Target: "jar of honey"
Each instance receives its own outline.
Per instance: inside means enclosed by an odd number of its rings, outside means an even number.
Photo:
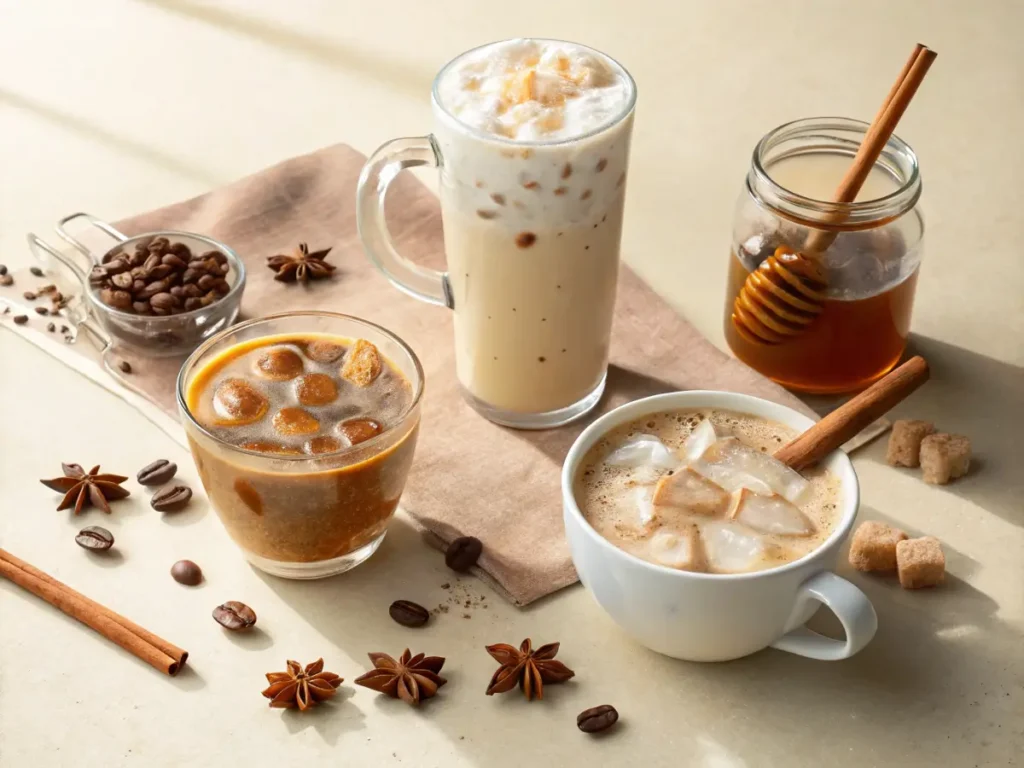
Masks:
[[[852,161],[868,129],[868,123],[840,118],[810,118],[786,124],[768,133],[757,145],[735,215],[724,318],[726,340],[736,357],[791,390],[821,394],[850,392],[871,384],[894,367],[905,350],[921,257],[924,222],[917,205],[922,191],[917,157],[909,146],[894,135],[885,146],[853,203],[828,202]]]

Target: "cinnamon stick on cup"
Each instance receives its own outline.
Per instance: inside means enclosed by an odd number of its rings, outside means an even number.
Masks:
[[[0,548],[0,575],[83,623],[155,668],[170,676],[177,674],[188,658],[188,652],[172,644],[122,616],[85,596],[6,551]]]
[[[911,358],[844,404],[827,415],[802,434],[775,452],[774,457],[797,471],[812,465],[840,446],[912,393],[929,378],[928,363],[920,355]]]

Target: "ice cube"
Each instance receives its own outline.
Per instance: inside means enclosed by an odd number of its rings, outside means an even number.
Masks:
[[[654,488],[653,504],[681,509],[694,514],[713,516],[726,512],[730,503],[730,496],[722,487],[688,468],[684,468],[669,475],[663,476]]]
[[[735,523],[720,521],[716,521],[703,524],[701,533],[708,565],[710,570],[723,573],[747,571],[754,567],[764,551],[764,543],[757,534]]]
[[[730,514],[731,518],[755,530],[763,533],[793,536],[807,536],[813,533],[815,528],[811,520],[793,504],[779,495],[765,496],[752,493],[746,489],[742,489],[736,496]]]
[[[792,503],[797,503],[810,485],[801,475],[773,457],[747,445],[732,436],[718,441],[704,452],[701,458],[691,464],[694,470],[717,483],[731,492],[744,488],[766,496],[776,493]]]
[[[699,459],[711,445],[717,441],[717,435],[709,419],[703,419],[694,429],[683,444],[681,451],[684,463],[689,464]]]
[[[645,528],[655,520],[656,512],[653,501],[654,489],[649,486],[641,486],[633,489],[633,493],[637,511],[637,518],[641,527]]]
[[[668,470],[677,468],[680,463],[678,459],[657,437],[647,434],[639,434],[630,438],[608,455],[605,461],[612,466],[631,468],[635,468],[643,466],[652,466]]]
[[[676,533],[665,531],[660,531],[651,538],[648,544],[648,551],[652,560],[657,563],[668,567],[685,570],[703,570],[699,538],[696,527],[691,525],[686,527],[683,531]]]

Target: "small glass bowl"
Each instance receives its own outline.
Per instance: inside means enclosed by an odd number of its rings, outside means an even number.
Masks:
[[[233,324],[238,314],[246,280],[246,269],[241,259],[229,246],[208,236],[178,230],[161,230],[129,237],[108,224],[88,214],[79,213],[63,218],[55,229],[59,237],[74,247],[88,262],[86,268],[45,247],[39,255],[48,254],[71,268],[80,282],[89,312],[114,344],[126,347],[146,357],[171,357],[187,355],[206,340]],[[228,293],[211,305],[179,314],[163,316],[148,316],[123,311],[107,305],[100,299],[99,291],[90,285],[89,272],[93,266],[102,265],[123,252],[131,254],[138,242],[148,243],[157,237],[165,237],[172,242],[184,243],[195,254],[216,250],[224,254],[230,271],[223,278],[231,285]],[[66,225],[76,218],[82,218],[118,242],[100,256],[67,232]]]

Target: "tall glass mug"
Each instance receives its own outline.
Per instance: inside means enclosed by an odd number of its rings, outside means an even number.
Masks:
[[[569,422],[595,407],[605,385],[619,261],[625,184],[636,93],[635,82],[620,64],[594,49],[572,43],[533,39],[499,42],[466,52],[447,64],[435,78],[432,91],[434,133],[428,136],[390,141],[375,152],[361,173],[357,197],[357,223],[366,253],[394,285],[416,298],[453,309],[457,375],[469,404],[493,422],[517,428],[548,428]],[[438,272],[412,263],[397,252],[388,234],[383,210],[387,186],[400,170],[419,165],[435,165],[440,171],[440,194],[448,272]]]

